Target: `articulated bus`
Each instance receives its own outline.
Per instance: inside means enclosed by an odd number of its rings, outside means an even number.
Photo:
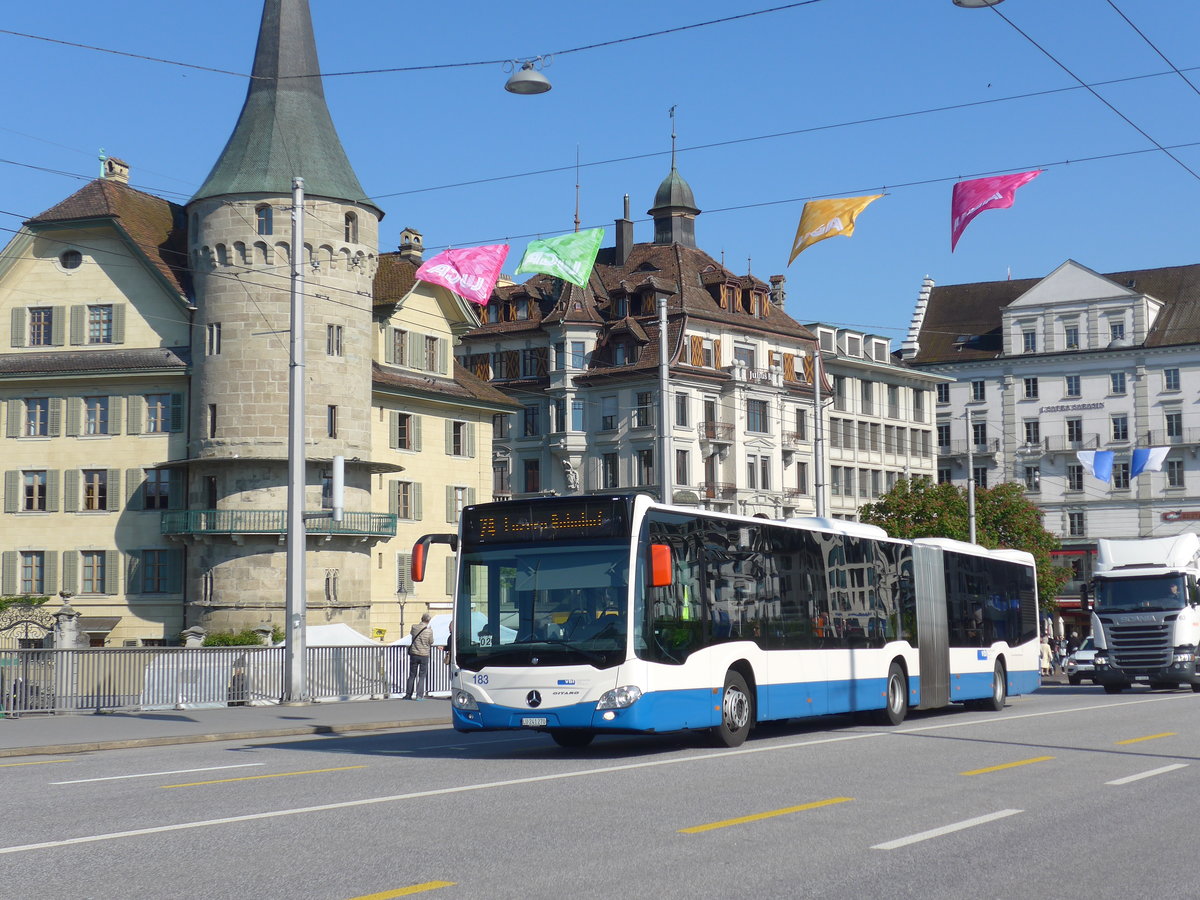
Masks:
[[[959,702],[1000,711],[1008,698],[1039,687],[1039,620],[1033,557],[1022,551],[994,550],[947,539],[897,540],[875,526],[825,519],[768,520],[658,504],[642,493],[517,500],[470,506],[462,511],[459,534],[426,534],[413,548],[413,578],[421,581],[430,543],[445,542],[458,552],[452,659],[453,725],[461,732],[513,729],[545,731],[562,747],[585,747],[599,733],[656,733],[709,730],[726,746],[739,746],[756,722],[869,711],[880,723],[900,724],[910,708],[931,709]]]

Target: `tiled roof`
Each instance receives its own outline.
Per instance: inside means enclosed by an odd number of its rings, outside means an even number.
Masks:
[[[190,347],[171,348],[82,350],[8,353],[0,354],[0,376],[98,374],[156,370],[185,372],[191,361]]]
[[[482,381],[456,362],[453,371],[453,379],[429,376],[390,366],[382,365],[376,362],[373,366],[373,384],[444,397],[456,398],[514,410],[520,406],[504,394]]]
[[[907,362],[915,365],[993,359],[1002,353],[1002,313],[1005,307],[1039,283],[1042,279],[1014,280],[933,287],[918,339],[920,352]],[[1200,264],[1193,265],[1104,273],[1104,278],[1162,302],[1164,306],[1145,342],[1146,347],[1200,343]],[[970,339],[963,343],[958,338]]]
[[[189,294],[189,284],[184,211],[182,207],[113,180],[97,179],[41,214],[24,223],[35,231],[38,226],[101,218],[113,219],[155,267],[183,297]]]
[[[377,268],[373,283],[374,304],[391,304],[399,301],[412,289],[416,282],[415,275],[418,265],[404,258],[398,252],[379,254]]]

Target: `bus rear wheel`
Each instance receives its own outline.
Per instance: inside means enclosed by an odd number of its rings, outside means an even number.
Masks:
[[[590,745],[595,737],[594,732],[580,730],[555,729],[550,731],[551,737],[558,746],[568,749],[581,749]]]
[[[731,748],[740,746],[746,740],[753,718],[753,703],[745,680],[740,673],[730,670],[726,676],[722,696],[722,714],[721,723],[716,730],[719,743]]]
[[[889,669],[886,685],[886,707],[878,713],[878,720],[881,724],[900,725],[906,717],[908,711],[907,680],[903,669],[898,662],[893,661]]]

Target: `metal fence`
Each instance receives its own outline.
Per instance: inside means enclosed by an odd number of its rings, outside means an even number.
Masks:
[[[35,713],[78,713],[110,710],[192,709],[279,703],[284,692],[284,647],[217,647],[213,648],[113,648],[0,650],[0,715],[11,717]],[[406,645],[306,647],[307,698],[318,701],[377,699],[402,694],[407,683],[409,660]],[[429,667],[427,692],[433,693],[448,693],[451,675],[439,648],[434,648]]]

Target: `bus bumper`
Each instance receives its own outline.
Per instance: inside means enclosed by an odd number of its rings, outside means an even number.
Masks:
[[[453,727],[460,732],[507,730],[535,730],[566,729],[616,733],[647,733],[670,732],[714,727],[721,721],[721,693],[706,689],[646,693],[632,705],[623,709],[598,709],[595,700],[561,707],[515,708],[477,701],[478,710],[453,709],[452,716]]]

